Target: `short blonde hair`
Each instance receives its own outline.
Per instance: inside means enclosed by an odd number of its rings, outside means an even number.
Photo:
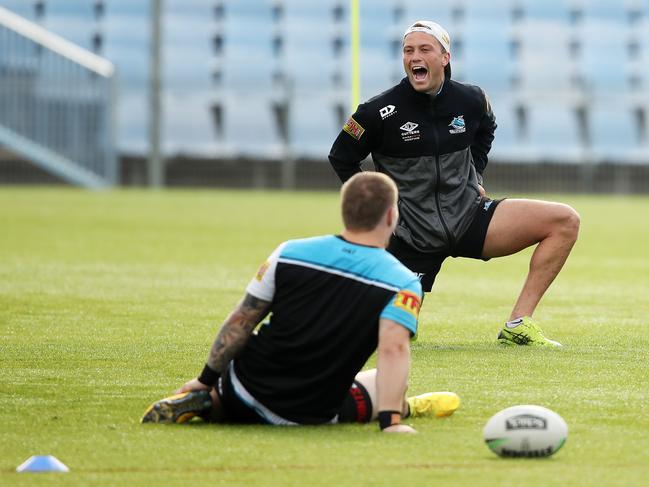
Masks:
[[[398,196],[397,187],[393,180],[383,173],[367,171],[356,174],[341,187],[341,208],[343,223],[346,229],[354,231],[369,231],[375,229],[389,208],[396,204]]]

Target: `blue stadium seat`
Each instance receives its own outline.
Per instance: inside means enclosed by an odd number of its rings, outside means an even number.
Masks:
[[[337,67],[348,64],[347,46],[342,49],[346,50],[338,59],[334,59],[332,52],[332,38],[330,30],[327,26],[299,24],[288,28],[285,32],[285,65],[290,67],[295,89],[299,90],[306,89],[318,90],[331,88],[331,78]]]
[[[214,28],[210,18],[208,9],[199,9],[195,6],[183,14],[167,14],[164,25],[163,49],[164,80],[168,88],[177,91],[207,90],[211,83],[211,69],[214,52],[211,48],[211,34]]]
[[[274,29],[274,24],[271,18],[270,10],[266,4],[253,11],[249,11],[248,6],[248,2],[230,2],[228,5],[223,23],[226,47],[231,52],[238,49],[241,55],[249,53],[251,49],[260,49],[269,54],[271,53],[270,47],[270,43]],[[260,1],[259,0],[250,3],[254,4]]]
[[[377,95],[390,87],[394,84],[394,76],[397,75],[399,80],[405,76],[401,59],[395,59],[388,55],[385,50],[380,48],[374,49],[366,48],[361,51],[361,99],[366,100]]]
[[[148,46],[149,42],[149,29],[150,29],[148,17],[144,15],[132,15],[128,13],[124,13],[114,12],[109,10],[101,23],[103,32],[105,33],[107,43],[113,42],[129,44],[136,48],[142,45]]]
[[[608,104],[606,105],[595,105],[592,110],[590,120],[592,148],[597,160],[619,162],[624,162],[629,152],[638,147],[638,127],[635,126],[631,110],[626,106]]]
[[[316,2],[306,2],[303,0],[284,0],[282,3],[285,7],[287,21],[289,18],[306,20],[311,22],[316,21],[322,24],[329,24],[333,22],[333,13],[332,8],[334,4],[331,0],[327,0]],[[344,1],[343,6],[346,10],[348,7],[348,3]]]
[[[88,1],[70,0],[50,0],[45,2],[45,14],[47,18],[52,17],[84,18],[89,20],[94,18],[93,11],[93,2]],[[34,3],[34,2],[25,1],[25,3]],[[106,3],[110,3],[110,0]]]
[[[165,99],[165,149],[167,153],[213,154],[216,146],[210,107],[213,96],[211,73],[213,54],[211,50],[211,33],[213,28],[207,9],[199,9],[200,5],[193,5],[183,13],[168,14],[165,23],[165,30],[163,59]]]
[[[119,85],[119,91],[121,92],[146,86],[149,78],[148,71],[149,60],[148,51],[141,49],[129,49],[128,46],[120,46],[112,44],[104,51],[104,56],[115,64]]]
[[[627,10],[625,7],[625,2],[606,0],[587,0],[583,5],[584,16],[586,21],[593,19],[598,20],[604,20],[608,22],[624,23],[627,18]]]
[[[529,108],[529,130],[527,139],[523,143],[528,147],[535,159],[543,161],[574,162],[578,161],[583,152],[583,148],[580,144],[575,112],[567,105],[549,100],[544,105],[538,101]]]
[[[207,90],[212,84],[211,73],[212,64],[210,57],[191,46],[180,44],[170,44],[165,46],[163,67],[165,88],[179,91]]]
[[[505,23],[510,21],[512,2],[511,0],[492,0],[488,1],[480,0],[465,0],[464,3],[466,11],[466,16],[467,20],[473,20],[482,23],[482,25],[487,25],[493,22],[501,23]]]
[[[190,13],[171,15],[167,13],[164,18],[163,31],[163,39],[165,43],[172,44],[188,44],[197,49],[203,51],[209,51],[210,34],[214,31],[214,23],[209,17],[209,10],[195,10]]]
[[[390,43],[393,24],[393,10],[394,2],[391,0],[374,0],[371,2],[360,2],[360,31],[361,45],[365,48],[375,48],[384,49],[389,52]],[[345,21],[344,25],[347,29],[349,23]],[[404,31],[406,26],[403,25]]]
[[[213,21],[213,8],[216,3],[216,0],[164,0],[164,15],[169,18],[173,19],[179,16],[195,17],[198,22],[202,22]],[[255,0],[247,0],[244,2],[237,2],[225,1],[228,14],[238,4],[254,4]],[[264,3],[257,0],[257,4],[261,5]],[[107,0],[109,3],[114,0]],[[198,17],[204,17],[199,20]],[[147,2],[142,2],[146,4]]]
[[[592,20],[586,22],[580,32],[580,38],[583,43],[583,60],[579,65],[586,79],[587,86],[596,92],[610,92],[610,90],[625,90],[627,86],[626,44],[627,34],[626,28],[623,24],[601,20]],[[606,31],[606,35],[601,34]]]
[[[257,96],[272,87],[272,76],[275,69],[279,69],[278,64],[268,57],[260,53],[253,52],[244,58],[231,55],[225,56],[219,64],[224,64],[222,88],[229,89],[248,90],[251,96]]]
[[[118,84],[117,128],[117,139],[120,151],[131,153],[145,153],[148,146],[148,102],[149,56],[150,8],[148,2],[133,2],[129,0],[111,0],[106,2],[105,13],[99,24],[105,42],[102,54],[116,65]]]
[[[404,32],[406,27],[418,20],[429,20],[434,21],[440,24],[450,31],[451,29],[451,10],[449,2],[432,2],[429,0],[410,0],[404,3],[405,10],[404,14],[405,24],[401,27]]]
[[[266,8],[255,12],[249,12],[245,10],[227,11],[222,31],[224,46],[222,57],[218,64],[224,66],[223,72],[224,78],[223,87],[231,87],[246,88],[253,92],[266,90],[271,87],[273,70],[280,65],[280,59],[274,56],[271,47],[271,42],[274,31],[270,16],[270,10]]]
[[[35,21],[35,16],[34,7],[33,3],[25,0],[2,0],[0,6],[4,7],[12,12],[25,18],[32,21]]]
[[[542,19],[563,22],[567,23],[569,16],[569,3],[564,0],[545,0],[541,2],[537,0],[523,0],[520,4],[523,10],[523,19],[531,19],[540,20]]]
[[[515,150],[519,147],[518,134],[513,108],[505,97],[491,99],[492,106],[496,119],[497,127],[491,151],[489,155],[490,159],[507,160],[515,159]]]
[[[506,29],[504,23],[490,24],[477,23],[476,19],[467,20],[466,26],[457,37],[463,44],[462,51],[458,57],[462,64],[461,72],[463,80],[469,83],[479,85],[489,93],[494,94],[501,92],[508,91],[510,76],[512,72],[512,63],[509,51],[508,29]],[[455,73],[460,71],[454,69]]]
[[[639,64],[641,69],[640,70],[644,77],[644,86],[649,88],[649,1],[645,18],[636,31],[640,33],[639,38],[641,47]]]
[[[232,151],[236,154],[243,154],[253,156],[266,157],[274,151],[277,152],[277,132],[272,117],[272,112],[270,108],[270,100],[266,97],[251,97],[243,93],[238,96],[231,96],[225,99],[224,109],[225,115],[225,139],[228,145],[228,151]]]
[[[165,113],[164,122],[164,142],[165,152],[169,154],[183,153],[198,154],[213,154],[216,141],[210,111],[210,103],[212,96],[209,91],[193,91],[188,90],[178,91],[171,90],[166,92],[164,99],[164,109]]]
[[[520,37],[521,47],[520,59],[514,61],[522,74],[522,83],[521,88],[528,90],[556,91],[567,90],[571,88],[571,76],[568,58],[569,29],[559,21],[535,20],[530,19],[519,24],[517,31]],[[562,68],[557,67],[558,63]]]
[[[523,139],[522,129],[516,116],[516,106],[514,100],[506,93],[492,99],[492,106],[496,119],[497,127],[489,158],[493,160],[504,162],[512,162],[517,163],[530,161],[531,162],[535,160],[539,153],[539,147],[537,142],[529,137]]]
[[[139,2],[131,0],[108,0],[106,3],[106,14],[119,15],[124,15],[148,18],[151,10],[150,7],[150,2]]]
[[[450,28],[452,56],[451,62],[454,69],[454,77],[471,84],[478,84],[489,93],[493,95],[508,89],[511,69],[511,60],[509,54],[509,34],[510,30],[509,3],[499,0],[493,2],[482,2],[475,0],[464,1],[465,11],[464,19],[454,28]]]
[[[327,96],[300,96],[295,99],[291,125],[291,138],[296,156],[326,157],[333,142],[340,130],[331,101]]]

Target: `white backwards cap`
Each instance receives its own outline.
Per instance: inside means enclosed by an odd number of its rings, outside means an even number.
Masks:
[[[414,23],[408,27],[403,36],[404,40],[408,34],[415,32],[422,32],[430,35],[437,39],[447,52],[451,54],[451,43],[449,34],[440,24],[430,21],[421,20]],[[445,73],[450,77],[451,73],[450,62],[445,68]]]

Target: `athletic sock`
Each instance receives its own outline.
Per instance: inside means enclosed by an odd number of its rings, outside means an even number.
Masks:
[[[505,322],[505,326],[507,329],[511,329],[516,327],[522,324],[523,322],[523,318],[521,317],[510,321]]]

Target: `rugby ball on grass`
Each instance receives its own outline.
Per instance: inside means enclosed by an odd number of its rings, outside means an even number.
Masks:
[[[493,452],[502,457],[546,457],[552,455],[561,448],[567,439],[568,431],[567,425],[563,418],[553,411],[544,407],[533,405],[519,405],[502,410],[490,418],[483,430],[483,436],[487,445]]]

